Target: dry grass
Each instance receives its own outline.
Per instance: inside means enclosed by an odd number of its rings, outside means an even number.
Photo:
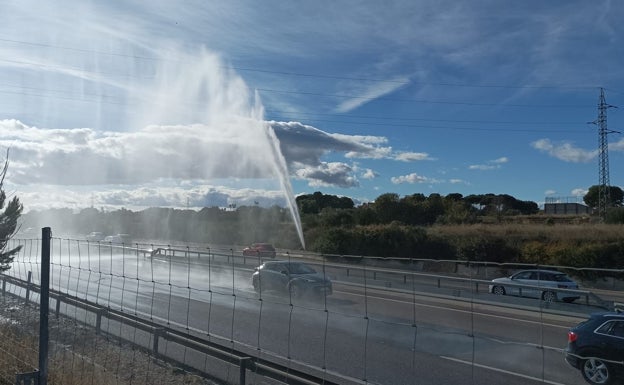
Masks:
[[[145,352],[95,334],[93,328],[84,326],[70,319],[61,318],[50,323],[50,339],[48,373],[48,384],[53,385],[123,385],[127,384],[164,385],[182,384],[197,385],[215,385],[215,382],[181,370],[156,359]],[[31,306],[27,306],[13,298],[1,297],[0,306],[0,385],[14,385],[16,373],[33,372],[38,365],[38,310]]]
[[[504,223],[494,224],[456,225],[433,226],[427,229],[429,235],[447,238],[481,237],[504,238],[512,238],[528,240],[547,240],[553,242],[567,242],[588,241],[597,242],[620,241],[624,232],[624,225],[590,224],[556,224],[552,225],[544,224]]]

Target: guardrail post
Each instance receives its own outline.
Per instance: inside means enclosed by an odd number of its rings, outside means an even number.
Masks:
[[[27,283],[26,293],[25,295],[26,303],[28,303],[30,298],[29,299],[30,292],[32,275],[32,271],[30,271],[28,272]]]
[[[59,295],[57,295],[56,300],[55,311],[55,315],[58,320],[60,313],[61,296]]]
[[[107,311],[104,309],[98,309],[96,312],[96,324],[95,329],[96,335],[99,335],[100,334],[102,318],[103,314]]]
[[[241,359],[240,357],[239,372],[239,385],[245,385],[246,381],[246,371],[248,364],[247,366],[248,362],[252,359],[249,357],[242,357]]]
[[[39,383],[39,372],[37,371],[33,371],[35,372],[21,373],[16,374],[16,380],[15,384],[18,385],[38,385]]]
[[[159,341],[160,335],[164,333],[164,328],[154,328],[153,334],[154,336],[152,348],[153,352],[153,354],[156,358],[159,354],[158,352],[159,348]]]

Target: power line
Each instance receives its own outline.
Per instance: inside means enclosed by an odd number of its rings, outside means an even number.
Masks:
[[[537,104],[520,104],[496,103],[457,102],[448,101],[402,98],[382,97],[369,97],[356,95],[340,94],[331,94],[296,91],[279,90],[262,88],[258,88],[257,91],[279,93],[326,97],[367,100],[405,102],[427,104],[457,105],[478,106],[485,106],[490,107],[495,106],[518,107],[541,108],[583,108],[588,106],[586,105],[559,105]]]
[[[363,126],[376,126],[400,128],[413,128],[436,129],[472,131],[504,132],[515,132],[554,133],[567,133],[565,134],[575,133],[569,130],[559,129],[561,130],[549,129],[527,129],[505,128],[466,127],[450,126],[439,126],[417,125],[395,124],[374,123],[362,122],[347,122],[324,120],[310,120],[313,121],[328,123],[345,123]],[[577,134],[586,134],[586,131],[578,131]]]
[[[377,116],[369,115],[357,115],[343,114],[298,112],[267,109],[265,111],[269,113],[280,114],[284,116],[288,114],[295,114],[305,116],[322,116],[344,118],[364,119],[400,121],[426,121],[441,122],[464,123],[476,123],[499,124],[509,124],[532,125],[575,125],[579,123],[576,121],[559,122],[547,121],[520,121],[480,120],[465,120],[443,119],[412,118],[400,117]]]
[[[458,83],[434,82],[427,82],[408,80],[378,79],[379,78],[359,77],[341,76],[325,74],[315,74],[298,72],[282,71],[246,67],[232,66],[219,66],[223,69],[233,69],[238,71],[262,73],[286,76],[316,78],[321,79],[372,82],[396,84],[447,87],[470,88],[511,89],[595,89],[597,86],[583,85],[528,85],[482,84]],[[107,51],[101,51],[81,48],[61,46],[45,43],[33,42],[4,38],[0,38],[0,42],[2,42],[39,47],[45,47],[84,53],[127,58],[151,61],[169,61],[180,62],[173,58],[161,58]]]

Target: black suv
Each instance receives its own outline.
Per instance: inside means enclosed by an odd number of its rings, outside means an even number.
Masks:
[[[589,384],[602,385],[612,384],[616,379],[624,374],[624,313],[618,312],[605,312],[591,314],[589,319],[579,324],[568,332],[568,344],[565,350],[565,359],[572,366],[580,370],[583,377]]]

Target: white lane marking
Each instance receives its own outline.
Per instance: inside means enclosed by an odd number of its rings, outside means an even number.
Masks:
[[[468,361],[462,360],[456,358],[445,356],[440,356],[440,358],[448,360],[455,362],[473,366],[498,372],[522,378],[529,379],[534,381],[552,385],[567,385],[562,383],[551,381],[514,372],[498,368],[492,367],[485,365],[474,363]]]
[[[392,302],[403,303],[416,306],[427,307],[463,313],[468,314],[478,315],[486,317],[496,318],[508,320],[524,322],[524,323],[541,325],[568,330],[570,327],[566,326],[551,324],[540,321],[536,321],[521,319],[513,317],[497,315],[485,313],[478,312],[473,310],[467,310],[457,309],[436,305],[425,304],[423,303],[409,302],[402,300],[393,299],[389,298],[379,297],[368,294],[367,297],[370,298],[374,298]],[[360,294],[341,291],[338,292],[350,295],[363,297],[364,295]]]

